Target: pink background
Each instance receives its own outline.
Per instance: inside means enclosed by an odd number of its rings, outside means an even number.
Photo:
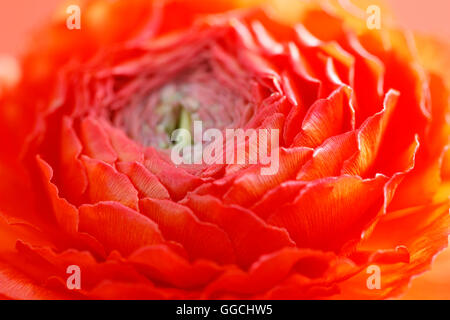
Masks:
[[[54,9],[63,4],[67,4],[76,3],[76,0],[69,1],[61,0],[2,0],[0,3],[0,53],[16,54],[23,50],[24,39],[29,32],[44,22]],[[450,24],[449,20],[450,4],[450,0],[384,0],[390,5],[398,20],[404,25],[416,31],[437,35],[450,41]],[[357,0],[352,1],[357,4]],[[300,0],[291,0],[294,1],[302,1]]]

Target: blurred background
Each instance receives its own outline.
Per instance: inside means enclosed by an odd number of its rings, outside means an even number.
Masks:
[[[31,32],[47,22],[56,9],[60,9],[72,4],[77,4],[78,0],[0,0],[0,77],[3,69],[10,66],[10,58],[19,55],[26,49],[27,38]],[[450,43],[450,24],[449,20],[450,6],[450,0],[382,0],[391,10],[398,23],[404,27],[424,35],[431,35],[438,38],[444,42]],[[449,293],[450,283],[450,248],[437,257],[433,265],[433,270],[413,280],[411,288],[403,298],[408,299],[450,299]],[[347,2],[361,5],[361,0],[341,0]],[[298,1],[308,1],[306,0],[281,0],[289,4]],[[365,4],[371,1],[364,0]],[[114,0],[118,2],[127,0]]]
[[[21,52],[24,48],[25,43],[24,40],[29,32],[43,24],[56,9],[71,4],[76,4],[78,0],[2,0],[0,3],[0,54],[16,54]],[[391,8],[398,22],[402,25],[417,32],[425,34],[436,35],[443,40],[450,41],[450,24],[449,20],[450,4],[450,0],[382,0]],[[283,2],[300,2],[306,0],[289,0]],[[358,4],[362,0],[345,0]]]

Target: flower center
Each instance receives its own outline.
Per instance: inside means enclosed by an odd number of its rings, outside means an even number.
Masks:
[[[175,143],[171,140],[172,132],[177,129],[187,129],[179,131],[184,136],[177,136],[177,144],[189,145],[193,143],[187,132],[192,136],[194,121],[202,121],[203,129],[214,128],[221,130],[227,128],[237,128],[247,121],[246,116],[252,111],[252,105],[243,97],[233,90],[216,79],[207,66],[202,66],[185,73],[180,77],[160,88],[153,90],[146,94],[135,98],[124,107],[110,114],[111,121],[114,125],[123,129],[129,137],[145,146],[151,146],[163,149],[167,149],[173,147]]]
[[[159,146],[162,148],[167,148],[174,144],[178,144],[182,147],[187,146],[192,144],[192,123],[191,114],[186,108],[181,105],[176,106],[178,107],[173,107],[162,105],[157,112],[161,112],[163,116],[162,122],[157,125],[157,131],[161,133],[165,133],[167,138],[168,136],[171,142],[170,144],[165,141]],[[177,134],[174,141],[172,135],[176,129]],[[183,130],[177,130],[178,129],[185,129]]]

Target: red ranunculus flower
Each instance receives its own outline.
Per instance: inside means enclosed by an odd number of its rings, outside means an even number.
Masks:
[[[230,1],[119,1],[93,0],[81,7],[81,30],[68,30],[64,16],[38,34],[23,62],[23,79],[15,89],[6,93],[0,102],[2,146],[1,150],[0,229],[0,296],[4,298],[35,299],[68,298],[127,298],[131,299],[224,298],[292,299],[303,298],[385,298],[400,295],[411,278],[429,268],[432,257],[447,245],[450,221],[448,196],[449,158],[448,90],[440,76],[427,70],[418,60],[411,39],[398,31],[358,29],[347,22],[341,11],[315,6],[302,9],[302,18],[293,25],[281,21],[265,8],[239,8]],[[183,126],[190,129],[192,120],[201,120],[206,128],[279,129],[279,168],[275,175],[261,175],[262,164],[174,164],[170,156],[170,132]],[[81,288],[67,288],[68,267],[76,265],[81,272]],[[381,286],[370,288],[368,266],[379,267]]]

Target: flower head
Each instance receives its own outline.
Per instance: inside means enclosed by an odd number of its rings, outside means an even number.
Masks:
[[[448,195],[449,157],[448,89],[442,77],[426,68],[417,56],[412,39],[396,30],[357,30],[340,10],[315,5],[301,10],[301,18],[294,23],[281,22],[268,8],[240,8],[229,2],[135,0],[123,2],[92,0],[82,6],[81,30],[68,30],[61,20],[43,31],[40,40],[23,60],[23,80],[0,102],[2,136],[9,138],[1,153],[2,195],[0,271],[0,294],[13,298],[367,298],[385,298],[401,294],[411,277],[427,270],[434,255],[447,245],[450,224]],[[226,140],[205,141],[193,135],[196,121],[217,134],[240,128],[244,139],[228,150]],[[177,147],[201,150],[199,162],[174,163],[170,153]],[[83,278],[81,289],[73,292],[66,287],[66,267],[79,265]],[[269,175],[260,174],[267,163],[252,162],[253,151],[276,155],[277,169]],[[206,151],[219,158],[229,151],[236,155],[242,149],[244,162],[204,162]],[[373,290],[367,285],[368,267],[374,265],[381,271],[380,285]],[[245,137],[246,130],[274,130],[277,139]],[[185,129],[189,137],[177,136],[181,146],[170,139],[175,129]]]

